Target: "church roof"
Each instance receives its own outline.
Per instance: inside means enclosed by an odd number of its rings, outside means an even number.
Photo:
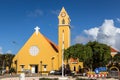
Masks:
[[[78,63],[78,59],[76,58],[70,58],[70,63]]]
[[[55,44],[53,42],[43,35],[43,36],[49,43],[56,52],[58,52],[58,46]],[[40,29],[37,25],[35,29],[34,27],[35,31],[35,32],[38,36],[38,32],[39,33],[42,35],[39,31],[39,29]]]
[[[44,36],[45,38],[50,44],[55,51],[58,52],[58,46],[50,40]]]

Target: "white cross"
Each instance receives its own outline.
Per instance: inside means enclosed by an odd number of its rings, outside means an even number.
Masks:
[[[34,28],[35,30],[37,36],[40,28],[37,26]]]

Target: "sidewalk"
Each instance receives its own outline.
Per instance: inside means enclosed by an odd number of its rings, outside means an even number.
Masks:
[[[25,77],[25,80],[39,80],[39,78],[57,78],[61,76],[43,76],[41,77]],[[1,80],[20,80],[20,77],[11,77],[5,78],[6,77],[0,79]],[[95,80],[118,80],[120,79],[110,78],[98,78]],[[67,80],[76,80],[76,77],[72,78],[74,77],[68,76],[69,79]],[[86,80],[90,78],[87,77],[77,77],[81,79],[86,79]]]

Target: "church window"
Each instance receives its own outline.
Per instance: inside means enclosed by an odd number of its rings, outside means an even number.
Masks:
[[[63,24],[65,24],[65,20],[63,18],[62,23]]]
[[[24,66],[26,65],[20,65],[21,67],[21,71],[24,71]]]
[[[48,70],[47,69],[47,65],[46,64],[42,66],[44,66],[44,71]]]
[[[73,70],[76,71],[76,67],[74,66]]]

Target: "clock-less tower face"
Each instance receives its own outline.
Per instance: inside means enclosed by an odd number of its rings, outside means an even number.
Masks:
[[[31,46],[29,50],[30,55],[35,56],[39,53],[39,48],[36,46]]]

